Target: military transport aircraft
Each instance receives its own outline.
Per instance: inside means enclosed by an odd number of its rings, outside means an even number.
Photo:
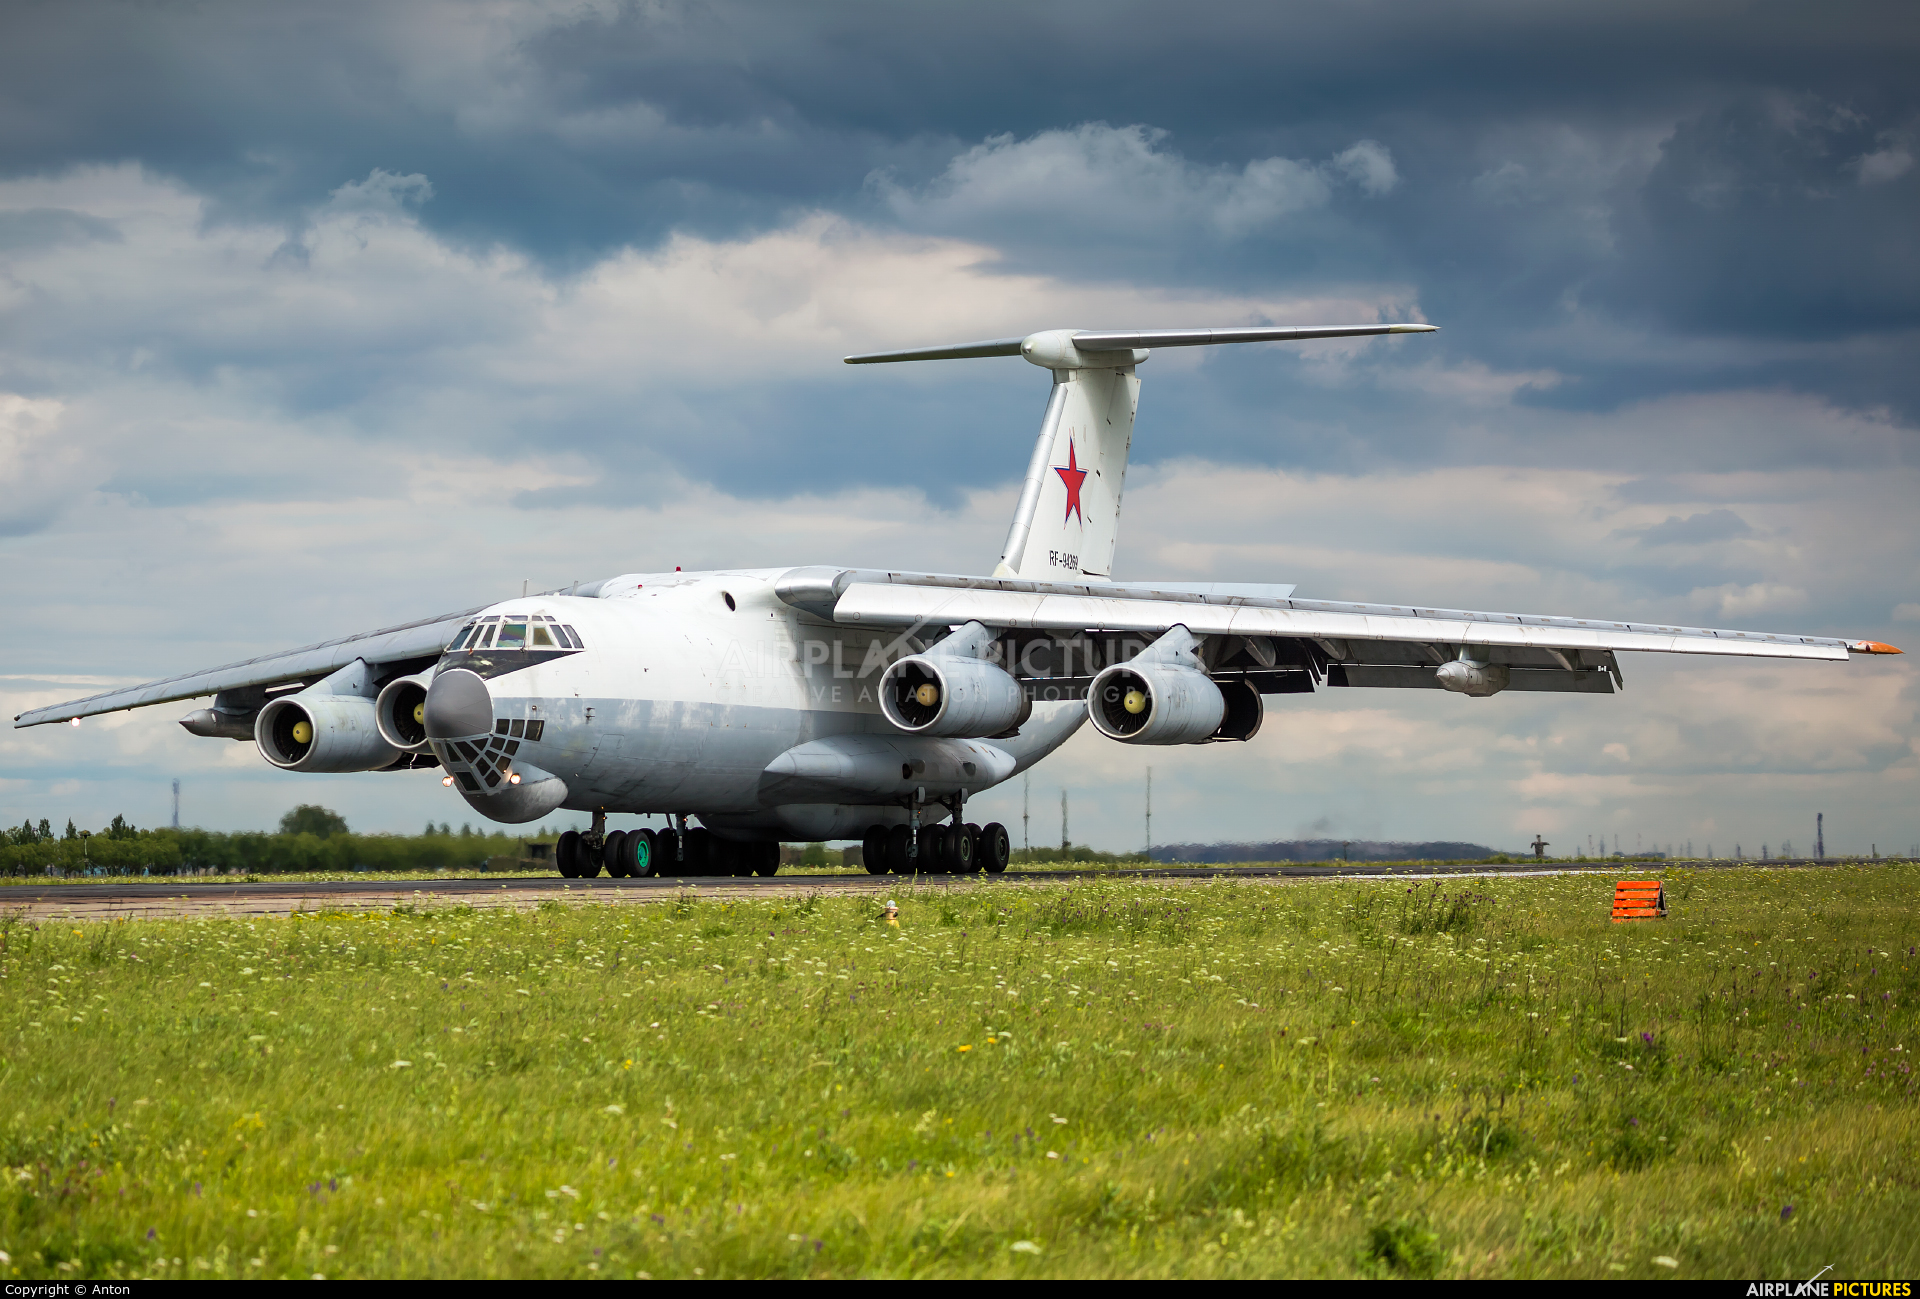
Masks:
[[[1040,762],[1085,723],[1120,744],[1176,745],[1249,740],[1260,730],[1266,698],[1327,688],[1430,688],[1481,698],[1512,690],[1607,694],[1624,684],[1616,655],[1629,651],[1835,660],[1900,650],[1872,641],[1294,598],[1292,586],[1114,581],[1112,563],[1143,362],[1155,348],[1431,332],[1426,324],[1156,331],[1044,331],[1018,338],[846,357],[849,364],[1018,356],[1051,372],[1052,390],[1001,557],[990,578],[819,566],[632,574],[431,618],[21,713],[21,727],[212,695],[180,722],[191,734],[252,742],[276,768],[325,773],[438,768],[474,809],[497,822],[531,823],[560,808],[591,812],[591,829],[562,835],[556,856],[563,875],[774,873],[780,840],[862,839],[868,871],[1002,871],[1010,853],[1005,827],[966,823],[965,800]],[[607,813],[662,815],[664,827],[609,831]]]

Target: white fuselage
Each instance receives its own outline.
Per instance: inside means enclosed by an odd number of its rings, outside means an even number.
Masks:
[[[595,598],[543,596],[503,602],[479,616],[506,619],[545,615],[571,628],[585,648],[559,654],[449,651],[436,673],[466,666],[484,677],[496,719],[540,721],[539,739],[520,739],[511,760],[517,768],[555,776],[566,785],[564,797],[535,812],[509,788],[477,789],[464,776],[459,783],[470,804],[487,816],[510,821],[531,820],[556,806],[581,811],[694,814],[710,828],[793,838],[859,837],[870,825],[905,821],[909,801],[928,779],[915,754],[979,757],[953,791],[967,796],[1033,764],[1064,742],[1086,718],[1080,702],[1039,703],[1016,736],[992,740],[940,741],[902,735],[882,714],[876,690],[886,666],[919,646],[890,632],[866,632],[818,622],[778,599],[772,584],[783,570],[628,575],[602,584]],[[875,737],[898,766],[897,789],[800,787],[769,774],[769,765],[800,746],[860,735]],[[464,764],[452,745],[435,739],[433,750],[455,775]]]

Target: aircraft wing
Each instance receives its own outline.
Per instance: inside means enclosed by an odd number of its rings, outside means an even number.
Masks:
[[[1123,632],[1155,636],[1180,625],[1197,635],[1261,638],[1281,648],[1280,662],[1333,686],[1435,686],[1433,670],[1468,647],[1486,661],[1515,668],[1513,689],[1608,693],[1622,680],[1614,653],[1628,651],[1846,661],[1850,654],[1901,652],[1878,642],[1780,633],[1697,628],[1607,620],[1297,599],[1285,587],[1209,590],[1139,583],[1055,584],[1019,580],[814,569],[790,572],[779,585],[783,599],[840,624],[910,631],[977,621],[990,628],[1063,634]]]
[[[75,701],[29,710],[13,719],[16,728],[53,723],[137,707],[211,695],[223,691],[313,682],[359,659],[375,665],[419,658],[436,658],[468,618],[490,606],[481,606],[465,611],[443,615],[108,692]]]

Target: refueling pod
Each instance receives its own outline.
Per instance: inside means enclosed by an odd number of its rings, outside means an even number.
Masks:
[[[926,652],[898,660],[883,672],[879,685],[879,699],[884,716],[902,732],[933,737],[974,738],[1004,735],[1017,729],[1031,713],[1031,701],[1011,674],[979,657],[995,638],[978,622],[967,624]]]
[[[1088,695],[1089,718],[1102,734],[1125,743],[1163,745],[1204,742],[1214,737],[1227,717],[1227,702],[1220,688],[1205,674],[1197,654],[1199,642],[1184,626],[1175,626],[1133,660],[1104,669],[1093,678]]]
[[[347,772],[379,770],[403,758],[402,752],[382,737],[376,720],[370,670],[364,661],[357,660],[306,690],[269,701],[260,711],[255,723],[255,740],[262,755],[277,768],[301,772]]]
[[[394,679],[384,687],[375,702],[376,725],[382,738],[389,744],[406,752],[420,753],[429,751],[425,722],[426,698],[432,675],[431,671]]]

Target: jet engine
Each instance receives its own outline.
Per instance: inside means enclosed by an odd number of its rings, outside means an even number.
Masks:
[[[907,733],[935,737],[974,738],[996,736],[1017,728],[1031,712],[1031,704],[1017,680],[1000,668],[981,659],[933,652],[906,657],[889,666],[880,678],[879,697],[883,713],[894,726]]]
[[[1133,744],[1168,745],[1203,742],[1213,737],[1227,717],[1227,702],[1220,689],[1204,672],[1175,663],[1135,661],[1106,668],[1094,677],[1088,695],[1089,716],[1097,730],[1110,738]]]
[[[275,699],[260,710],[255,726],[255,741],[263,756],[272,764],[286,770],[314,773],[356,772],[383,769],[402,757],[401,751],[382,737],[375,714],[375,702],[363,696],[304,693]]]
[[[391,746],[413,753],[427,752],[428,747],[425,719],[427,689],[431,680],[431,672],[396,678],[384,687],[375,702],[375,718],[380,736]]]

